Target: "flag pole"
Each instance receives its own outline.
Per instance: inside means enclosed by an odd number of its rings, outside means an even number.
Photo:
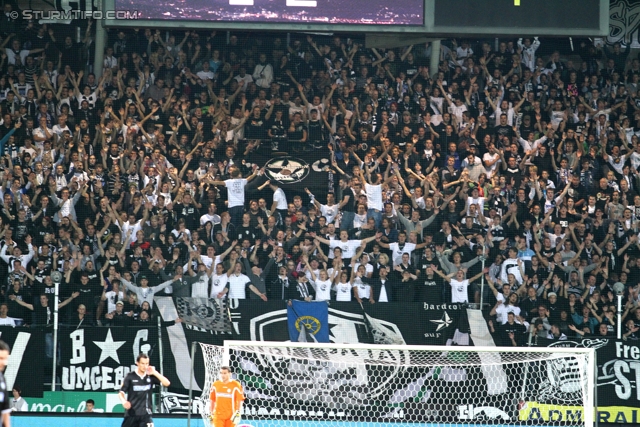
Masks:
[[[197,342],[193,341],[191,345],[191,364],[190,369],[189,392],[189,404],[187,418],[187,427],[191,427],[191,417],[193,406],[193,385],[194,369],[195,361],[194,363]]]
[[[484,273],[486,258],[485,254],[486,248],[485,244],[483,244],[483,251],[481,257],[481,263],[482,263],[481,267],[482,271],[481,280],[480,304],[480,309],[482,312],[483,308],[484,287],[485,283],[485,273]]]
[[[160,316],[157,319],[158,342],[159,356],[159,364],[163,373],[164,371],[163,345],[162,338],[162,322]],[[160,412],[164,412],[164,407],[162,404],[162,396],[163,388],[160,384],[159,391],[159,397],[161,403],[159,407],[160,408]]]

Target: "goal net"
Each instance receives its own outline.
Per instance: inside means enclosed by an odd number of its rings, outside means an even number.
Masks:
[[[205,356],[206,382],[202,395],[204,424],[208,425],[210,385],[217,379],[220,366],[230,365],[234,378],[242,383],[246,396],[241,423],[255,427],[299,426],[304,427],[327,427],[336,425],[357,427],[414,426],[459,426],[467,424],[482,424],[508,426],[592,426],[594,421],[594,379],[595,353],[593,349],[565,348],[435,347],[349,344],[315,344],[307,343],[226,341],[224,348],[201,344]]]

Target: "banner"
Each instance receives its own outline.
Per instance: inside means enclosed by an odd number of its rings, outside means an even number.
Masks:
[[[598,412],[597,417],[600,423],[625,423],[637,425],[640,421],[640,389],[637,382],[640,377],[640,343],[632,341],[621,341],[603,338],[593,338],[589,339],[552,341],[548,340],[538,339],[538,346],[596,348],[598,371],[596,382],[597,386]],[[556,396],[556,405],[538,405],[528,402],[520,415],[520,419],[545,421],[549,420],[566,419],[577,416],[576,409],[567,403],[567,390],[564,382],[558,383],[554,373],[563,371],[549,370],[545,379],[542,394]]]
[[[159,366],[158,331],[157,325],[147,327],[101,327],[77,329],[66,327],[60,328],[58,338],[61,351],[61,376],[62,390],[69,391],[100,391],[111,392],[119,390],[125,376],[131,371],[136,369],[136,358],[141,353],[149,354],[151,366]]]
[[[640,33],[640,4],[634,0],[610,0],[609,15],[609,34],[605,39],[608,44],[620,43],[625,45],[630,44],[634,48],[640,47],[639,37]]]
[[[332,302],[328,306],[328,324],[329,342],[346,343],[392,343],[388,339],[400,340],[409,345],[445,345],[459,327],[467,333],[469,328],[465,308],[459,304],[384,303],[366,304],[362,307],[354,302]],[[290,341],[287,307],[284,301],[235,300],[230,302],[231,319],[233,327],[234,339],[253,341]],[[369,317],[365,319],[365,311]]]
[[[190,376],[190,370],[183,368],[191,366],[191,346],[194,341],[214,345],[223,345],[224,341],[230,339],[252,341],[290,341],[290,335],[286,301],[231,300],[227,302],[230,315],[232,329],[231,333],[209,330],[185,322],[172,324],[179,316],[177,303],[170,297],[155,297],[155,303],[164,322],[171,322],[162,328],[163,358],[163,373],[171,381],[170,392],[186,395],[191,382],[197,395],[202,390],[204,375]],[[416,303],[412,304],[386,303],[364,305],[369,316],[366,322],[362,306],[355,303],[332,302],[327,306],[327,322],[328,342],[349,343],[383,343],[380,337],[392,337],[410,345],[443,345],[452,338],[460,323],[467,333],[466,310],[459,304],[433,305]],[[195,372],[204,372],[204,364],[200,350],[196,351]],[[173,399],[166,402],[167,407],[185,409]]]
[[[8,391],[16,385],[21,388],[23,397],[43,397],[43,384],[45,380],[44,372],[46,363],[52,363],[52,359],[44,359],[45,349],[45,329],[36,327],[35,328],[2,326],[0,330],[0,339],[8,344],[11,349],[11,354],[4,374]],[[50,373],[53,365],[48,365],[48,370]],[[52,329],[47,329],[46,332],[51,333]],[[37,360],[41,363],[33,363]]]
[[[249,157],[249,161],[265,167],[264,177],[259,179],[256,185],[252,185],[247,188],[247,200],[262,194],[268,197],[268,193],[272,194],[269,189],[259,193],[255,188],[266,180],[275,181],[286,191],[289,201],[296,195],[302,196],[304,201],[309,199],[304,189],[307,188],[323,202],[328,192],[332,192],[338,181],[337,172],[330,169],[331,165],[330,158],[319,155],[318,151],[297,153],[293,156],[286,155],[274,157],[268,154],[258,153],[252,153]],[[351,171],[343,171],[347,174]]]
[[[227,299],[192,298],[179,297],[175,299],[179,316],[185,324],[204,329],[216,332],[231,333],[231,326],[227,309]]]
[[[290,340],[293,342],[308,342],[329,343],[328,313],[328,307],[327,302],[309,302],[293,300],[287,308],[288,328]]]
[[[185,308],[187,303],[194,300],[190,298],[180,298],[177,304],[173,297],[155,297],[154,302],[159,312],[164,325],[161,329],[163,349],[163,374],[171,381],[170,391],[187,395],[191,384],[196,395],[202,390],[204,375],[191,375],[191,347],[193,342],[197,342],[215,345],[222,345],[225,339],[234,339],[233,332],[227,327],[223,328],[216,326],[212,329],[204,328],[196,325],[220,325],[228,320],[228,311],[225,307],[226,316],[221,310],[212,315],[208,308],[197,310],[188,321],[176,322],[181,316],[180,310],[190,316]],[[195,373],[204,373],[205,369],[201,351],[196,351],[196,358],[193,362]],[[168,400],[167,405],[175,405]],[[198,313],[205,316],[200,317]],[[232,304],[233,300],[227,303]],[[216,310],[221,307],[217,306]]]
[[[27,401],[30,412],[84,412],[86,409],[86,401],[91,399],[95,402],[94,407],[94,412],[103,413],[123,413],[124,409],[119,398],[118,393],[114,392],[109,393],[105,392],[67,392],[55,391],[57,392],[45,391],[43,398],[28,398]]]

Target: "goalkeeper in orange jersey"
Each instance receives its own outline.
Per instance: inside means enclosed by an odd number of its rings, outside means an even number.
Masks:
[[[231,379],[231,369],[227,366],[220,367],[220,379],[214,382],[211,388],[210,399],[210,419],[213,427],[234,427],[239,424],[242,405],[245,398],[242,386],[238,381]]]

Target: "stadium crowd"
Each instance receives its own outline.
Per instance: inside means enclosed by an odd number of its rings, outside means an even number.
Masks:
[[[4,303],[0,307],[0,324],[51,324],[54,287],[50,274],[56,269],[64,275],[59,305],[67,310],[63,322],[73,325],[126,325],[153,319],[153,295],[229,298],[328,300],[365,302],[490,303],[489,326],[499,344],[524,345],[529,332],[540,338],[612,334],[616,327],[614,283],[624,285],[624,337],[638,340],[640,321],[638,221],[640,217],[640,60],[621,46],[597,47],[587,41],[579,45],[580,61],[563,60],[557,51],[544,58],[536,53],[541,41],[534,37],[501,41],[495,51],[490,44],[453,39],[443,43],[438,70],[429,70],[430,44],[394,49],[372,49],[345,37],[287,36],[190,31],[164,33],[150,29],[111,31],[100,79],[91,71],[93,30],[90,22],[80,43],[50,27],[7,20],[0,22],[2,41],[0,84],[1,225],[0,276]],[[285,152],[327,156],[336,186],[319,200],[308,188],[287,194],[276,180],[267,180],[261,159]]]

